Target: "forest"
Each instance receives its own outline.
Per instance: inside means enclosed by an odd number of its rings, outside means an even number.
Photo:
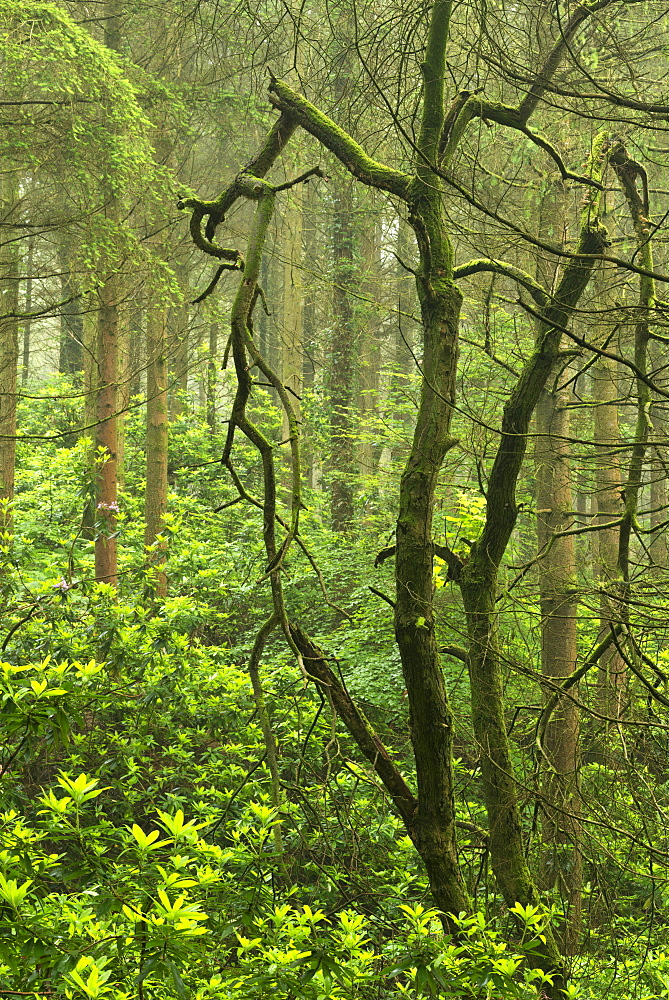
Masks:
[[[433,997],[472,1000],[651,1000],[669,997],[669,311],[669,9],[658,0],[254,0],[0,0],[0,996],[80,1000],[371,1000]]]

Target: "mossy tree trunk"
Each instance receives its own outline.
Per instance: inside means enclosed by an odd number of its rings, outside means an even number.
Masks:
[[[504,408],[501,439],[488,482],[486,520],[481,536],[473,546],[468,561],[460,568],[460,583],[469,631],[469,662],[474,730],[480,748],[483,788],[489,820],[491,862],[500,889],[508,904],[537,904],[539,896],[527,863],[521,816],[504,711],[503,684],[503,658],[499,643],[496,602],[498,569],[517,519],[515,488],[525,453],[531,416],[557,360],[561,335],[570,314],[588,283],[594,264],[593,255],[601,254],[607,245],[606,233],[597,218],[597,196],[592,194],[584,209],[577,254],[567,263],[552,301],[547,294],[538,325],[535,350],[525,364]],[[562,964],[556,943],[548,931],[541,963],[543,968],[562,969]],[[554,977],[555,996],[565,984],[560,973]],[[593,170],[601,161],[601,147],[593,150]]]
[[[447,111],[445,105],[446,53],[451,3],[438,0],[431,5],[423,72],[422,114],[413,173],[404,173],[374,160],[352,137],[283,81],[272,78],[269,99],[282,113],[276,136],[285,122],[304,128],[339,159],[358,181],[388,193],[406,204],[420,254],[416,277],[423,329],[423,377],[418,417],[411,450],[401,481],[396,540],[396,582],[395,627],[406,683],[418,785],[417,803],[409,817],[382,776],[425,863],[434,900],[443,911],[445,923],[457,929],[448,915],[470,907],[457,860],[452,758],[452,716],[441,668],[432,602],[434,545],[432,535],[435,491],[445,453],[456,444],[450,433],[458,355],[458,322],[462,296],[454,281],[478,270],[497,271],[513,278],[532,293],[541,310],[536,349],[526,363],[504,409],[500,446],[490,474],[486,523],[466,565],[444,548],[451,579],[460,579],[470,643],[469,660],[475,733],[481,749],[482,783],[489,815],[491,855],[498,883],[508,903],[535,903],[539,896],[526,862],[517,792],[506,729],[502,688],[502,662],[497,635],[497,573],[516,520],[515,488],[526,448],[531,415],[554,365],[561,332],[590,277],[593,262],[606,246],[606,233],[597,221],[598,179],[575,177],[589,186],[576,253],[570,258],[553,299],[534,280],[512,265],[484,259],[454,269],[444,203],[447,193],[444,172],[471,122],[478,117],[517,130],[545,147],[526,127],[575,32],[590,14],[590,8],[580,8],[569,20],[519,107],[508,107],[468,93],[459,94]],[[182,202],[194,211],[190,227],[197,245],[214,257],[232,259],[231,253],[210,239],[241,186],[239,177],[215,202]],[[550,995],[559,997],[565,982],[561,956],[548,929],[531,960],[554,973]],[[240,400],[248,393],[248,370],[239,362]],[[267,548],[273,589],[278,586],[277,563]],[[235,405],[231,423],[245,430],[243,410]],[[264,198],[264,183],[253,183],[254,197]],[[251,162],[267,170],[264,150]],[[257,440],[265,464],[269,454],[265,442]],[[295,648],[297,632],[288,630],[287,639]],[[205,239],[200,228],[205,215],[209,220]],[[364,742],[362,732],[356,735],[349,726],[360,747]],[[273,470],[268,467],[266,483],[273,483]],[[275,148],[270,134],[265,149]]]

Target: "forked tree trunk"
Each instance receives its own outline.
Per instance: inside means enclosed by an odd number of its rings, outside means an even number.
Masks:
[[[517,793],[504,715],[501,654],[497,637],[497,574],[517,517],[515,490],[526,446],[532,412],[555,364],[561,332],[590,277],[594,259],[607,246],[606,233],[597,221],[601,142],[593,149],[592,180],[585,196],[580,237],[575,254],[568,258],[553,306],[534,280],[511,265],[483,259],[455,269],[443,203],[447,191],[440,178],[473,118],[486,119],[523,132],[571,38],[590,12],[582,6],[571,18],[519,107],[502,106],[468,93],[459,94],[445,114],[446,50],[451,9],[449,0],[436,0],[431,9],[423,73],[422,115],[413,175],[405,174],[376,161],[342,129],[282,81],[272,78],[269,95],[283,115],[246,171],[253,175],[247,186],[243,174],[211,204],[190,199],[181,204],[194,210],[190,226],[196,242],[210,253],[219,253],[203,240],[200,227],[205,214],[209,219],[207,231],[214,231],[225,210],[240,194],[259,199],[257,219],[264,218],[264,235],[275,189],[252,179],[264,176],[284,125],[302,126],[329,149],[359,181],[390,193],[407,204],[421,259],[416,276],[424,330],[423,379],[419,412],[411,452],[402,477],[396,539],[396,581],[395,628],[406,682],[419,795],[410,813],[389,776],[382,777],[425,863],[433,898],[443,912],[443,921],[457,933],[458,925],[449,916],[469,906],[457,860],[453,795],[452,718],[439,657],[432,601],[432,522],[436,484],[446,451],[456,443],[451,436],[461,297],[453,278],[486,269],[514,275],[538,300],[542,312],[536,344],[506,404],[498,452],[490,475],[485,527],[466,564],[444,549],[451,577],[461,582],[470,642],[469,660],[474,728],[480,748],[483,789],[489,817],[492,864],[506,903],[537,903],[538,895],[526,862]],[[245,409],[250,389],[249,366],[244,344],[268,379],[272,373],[258,361],[247,325],[260,263],[249,256],[232,315],[233,348],[238,387],[224,459],[233,474],[230,458],[235,425],[245,432],[262,453],[265,472],[264,535],[276,610],[292,648],[297,649],[298,631],[286,626],[275,540],[274,475],[271,444],[248,421]],[[553,974],[553,986],[544,986],[550,997],[561,997],[565,985],[564,966],[549,927],[532,953],[532,961]],[[349,728],[361,747],[370,742],[351,714]],[[296,466],[300,456],[295,419],[291,439]],[[295,472],[293,515],[299,510],[299,475]],[[259,254],[260,221],[251,237]],[[319,659],[305,641],[301,655]],[[378,774],[381,752],[371,753]],[[284,544],[296,535],[294,525]],[[281,405],[290,405],[284,390]]]

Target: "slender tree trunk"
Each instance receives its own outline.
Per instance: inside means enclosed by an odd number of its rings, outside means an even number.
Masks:
[[[140,396],[142,389],[145,345],[143,335],[143,317],[141,305],[137,304],[130,311],[129,331],[130,341],[130,378],[129,391],[130,397]]]
[[[667,528],[662,526],[666,522],[668,515],[667,474],[668,470],[666,446],[669,424],[667,417],[667,400],[663,399],[655,402],[652,412],[653,438],[652,461],[650,472],[650,526],[653,530],[650,539],[649,550],[656,577],[663,577],[669,567],[669,551],[667,541]],[[658,344],[653,344],[650,350],[651,356],[652,377],[666,391],[669,384],[666,373],[663,349],[658,349]]]
[[[118,335],[120,291],[120,276],[114,271],[115,262],[111,259],[107,264],[109,272],[98,290],[98,306],[96,348],[96,370],[97,382],[94,468],[96,480],[95,530],[95,580],[116,587],[117,580],[118,444]],[[104,38],[107,47],[118,52],[121,38],[118,5],[116,0],[107,0],[105,7],[105,21]],[[111,183],[108,179],[103,186],[106,216],[113,224],[117,224],[119,216],[119,201]]]
[[[96,505],[95,570],[96,580],[115,586],[117,582],[117,553],[116,516],[118,512],[117,469],[118,349],[118,293],[119,279],[117,275],[109,275],[99,290],[99,306],[97,332],[97,420],[95,438],[95,461],[97,484]]]
[[[207,423],[213,434],[216,430],[217,416],[217,387],[219,362],[218,353],[218,321],[212,321],[209,325],[209,345],[206,373],[206,415]]]
[[[299,186],[290,191],[284,221],[285,233],[283,283],[283,318],[281,340],[281,360],[282,382],[290,393],[293,406],[299,421],[301,410],[300,403],[302,390],[303,350],[303,289],[302,266],[303,206],[303,188]],[[283,411],[282,420],[282,455],[287,470],[290,456],[287,444],[290,434],[287,415]],[[286,472],[286,482],[290,477],[290,473]]]
[[[594,437],[596,445],[595,487],[596,524],[609,525],[621,516],[621,496],[622,482],[619,457],[620,437],[618,422],[618,389],[612,362],[601,357],[591,369],[594,405]],[[620,583],[618,576],[618,527],[614,525],[597,531],[597,557],[594,569],[600,590],[599,607],[600,627],[599,640],[603,639],[620,620],[621,611],[618,598]],[[627,667],[615,646],[602,656],[598,670],[598,710],[607,717],[618,718],[623,708]]]
[[[276,370],[276,359],[270,355],[270,344],[269,317],[265,309],[260,308],[254,325],[257,333],[259,352],[268,362],[272,368]],[[265,252],[261,263],[260,284],[267,303],[272,303],[273,299],[271,287],[271,273],[269,252]]]
[[[650,432],[650,411],[652,400],[647,380],[648,348],[650,333],[649,321],[655,298],[654,280],[650,275],[654,267],[651,225],[648,218],[647,188],[642,195],[637,186],[638,164],[630,159],[624,145],[615,140],[608,149],[608,161],[619,182],[625,196],[636,240],[639,263],[646,273],[639,274],[639,292],[634,325],[634,362],[637,373],[635,381],[636,420],[633,435],[631,452],[623,492],[623,510],[618,539],[617,570],[619,589],[620,618],[629,632],[632,583],[630,568],[632,535],[638,519],[639,499],[643,483],[643,472]],[[626,677],[623,673],[619,690],[618,715],[626,710],[628,698]],[[635,644],[629,643],[629,656],[636,657]]]
[[[316,387],[316,358],[320,357],[319,350],[320,331],[317,326],[317,302],[319,298],[316,288],[317,279],[314,273],[315,269],[314,264],[319,251],[316,226],[314,222],[315,199],[312,185],[305,185],[303,192],[303,235],[304,257],[307,268],[304,278],[303,303],[302,391],[304,396],[309,395],[313,403],[313,394]],[[318,488],[320,479],[321,459],[316,443],[311,436],[303,434],[302,443],[302,459],[306,482],[312,488]],[[262,351],[264,357],[269,356]]]
[[[18,178],[15,172],[5,169],[0,174],[0,215],[2,238],[0,245],[0,540],[4,548],[10,544],[13,533],[13,520],[12,505],[14,497],[16,440],[17,383],[19,350],[18,335],[18,304],[19,270],[18,244],[14,227],[19,199]]]
[[[61,272],[61,293],[64,304],[61,308],[60,319],[59,373],[75,376],[81,372],[83,359],[83,318],[77,283],[71,271],[70,255],[66,246],[62,244],[59,251],[59,264]]]
[[[171,360],[170,418],[174,420],[181,415],[186,412],[188,401],[188,390],[190,355],[189,316],[189,307],[186,297],[181,305],[170,308],[168,315],[168,324]],[[180,265],[176,268],[180,286],[185,297],[188,295],[188,275],[185,266]]]
[[[448,915],[468,905],[457,861],[452,774],[452,718],[440,664],[432,602],[434,545],[431,536],[435,491],[446,451],[457,443],[449,434],[453,410],[461,295],[454,283],[453,248],[447,233],[444,206],[445,189],[434,167],[440,162],[446,168],[473,115],[500,120],[514,128],[522,127],[542,96],[545,85],[559,63],[561,44],[518,109],[504,109],[466,94],[458,96],[448,114],[444,115],[444,81],[447,75],[446,54],[451,4],[440,0],[432,5],[423,72],[423,104],[414,175],[403,174],[375,161],[339,127],[281,81],[273,78],[269,87],[273,103],[327,146],[357,178],[406,200],[421,256],[416,276],[424,330],[423,379],[416,431],[401,483],[395,551],[397,594],[394,625],[406,682],[419,792],[413,828],[414,840],[427,869],[434,900],[444,912],[444,923],[454,926]],[[461,582],[471,646],[470,665],[475,732],[480,746],[484,792],[488,808],[493,866],[507,902],[536,902],[537,894],[527,867],[505,719],[501,679],[501,657],[496,635],[496,577],[517,516],[515,489],[525,450],[532,413],[556,360],[560,333],[589,280],[594,260],[607,247],[606,233],[597,221],[601,142],[596,141],[592,169],[597,186],[585,194],[580,239],[565,268],[554,305],[547,305],[535,287],[543,311],[539,338],[505,406],[500,445],[491,471],[485,527],[466,564],[447,551],[449,572]],[[532,958],[553,975],[553,985],[545,987],[551,997],[559,998],[565,986],[563,963],[548,927]],[[251,437],[244,409],[249,390],[248,368],[241,335],[234,349],[239,386],[235,423]],[[281,586],[274,554],[274,518],[266,503],[264,528],[273,589]],[[247,313],[257,270],[245,272],[235,309]],[[193,201],[195,221],[224,207],[228,196],[224,193],[213,208]],[[266,466],[270,466],[271,448],[254,432]],[[472,270],[501,268],[499,262],[477,261]],[[265,493],[271,493],[273,469],[266,468]],[[572,18],[571,35],[581,22]]]
[[[542,674],[549,681],[548,698],[554,693],[554,686],[576,669],[578,607],[575,591],[576,564],[573,536],[558,537],[559,533],[573,527],[569,453],[570,422],[568,405],[570,392],[555,386],[544,391],[537,406],[535,459],[537,483],[537,531],[542,644]],[[543,744],[550,770],[544,782],[544,874],[548,885],[558,885],[566,905],[566,922],[561,934],[563,952],[576,954],[580,937],[582,865],[578,786],[579,754],[579,712],[573,701],[563,696],[552,713]]]
[[[576,570],[574,537],[559,534],[574,527],[570,461],[570,391],[558,383],[568,381],[568,369],[560,363],[553,369],[537,403],[535,451],[538,567],[541,620],[541,657],[542,673],[547,682],[546,697],[550,699],[557,685],[576,669],[578,605],[575,592]],[[544,834],[543,876],[547,885],[559,887],[565,906],[565,922],[560,930],[562,952],[573,955],[578,950],[581,922],[582,865],[578,786],[579,758],[579,712],[573,701],[563,696],[554,708],[544,736],[543,748],[549,773],[543,775],[541,793],[544,803]],[[551,173],[543,190],[540,206],[538,231],[542,238],[565,243],[565,186]],[[539,257],[536,272],[545,289],[553,294],[558,263]]]
[[[166,309],[155,306],[147,311],[147,378],[145,541],[148,567],[153,569],[153,583],[157,597],[164,598],[167,593],[167,577],[165,571],[165,544],[157,540],[164,527],[164,517],[167,507],[168,433],[169,423],[167,389],[166,326]]]
[[[33,294],[34,244],[34,238],[31,234],[28,240],[28,247],[26,259],[25,310],[26,316],[24,320],[22,350],[22,367],[21,380],[24,385],[28,382],[31,344],[31,314],[33,303]]]
[[[381,245],[381,233],[374,199],[369,206],[372,210],[371,214],[364,213],[358,227],[360,234],[360,268],[361,278],[359,284],[361,299],[356,307],[362,318],[356,325],[356,342],[353,353],[359,358],[358,367],[357,402],[355,415],[358,426],[357,439],[357,469],[360,475],[369,478],[375,474],[374,431],[379,395],[381,360],[380,331],[380,311],[377,305],[381,271],[380,249]]]
[[[90,441],[86,463],[88,476],[87,486],[82,515],[82,537],[92,541],[95,536],[97,489],[95,459],[95,447],[97,412],[97,396],[98,382],[96,358],[97,346],[97,328],[98,316],[93,307],[92,298],[88,296],[85,304],[83,320],[83,390],[84,394],[83,417],[83,433]]]
[[[356,243],[353,228],[353,196],[351,182],[346,178],[338,181],[334,200],[332,224],[333,284],[333,318],[328,377],[328,402],[330,413],[330,446],[329,465],[331,521],[333,530],[343,532],[350,530],[353,524],[355,468],[354,462],[353,417],[355,374],[354,356],[356,329],[353,293],[357,285]]]
[[[118,330],[117,334],[118,350],[118,368],[119,372],[117,400],[118,409],[117,420],[117,480],[119,493],[125,491],[125,452],[126,430],[126,416],[130,403],[132,374],[131,359],[131,344],[129,322],[129,310],[126,302],[118,309]]]

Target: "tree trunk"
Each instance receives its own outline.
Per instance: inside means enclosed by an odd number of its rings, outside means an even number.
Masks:
[[[541,651],[542,675],[550,682],[546,694],[550,698],[558,684],[575,670],[577,654],[577,623],[578,606],[575,593],[576,564],[573,536],[558,537],[559,533],[573,527],[569,453],[570,422],[568,405],[570,392],[555,386],[544,391],[537,406],[535,459],[537,483],[537,532],[542,646]],[[544,802],[544,874],[547,885],[558,885],[565,903],[566,921],[561,931],[562,949],[566,954],[575,954],[578,949],[581,917],[582,858],[580,848],[579,796],[577,787],[579,764],[579,712],[573,701],[563,696],[551,714],[543,744],[549,768],[542,790]],[[559,369],[552,377],[564,378]]]
[[[209,346],[206,370],[206,417],[207,423],[212,433],[216,431],[217,417],[217,389],[219,361],[218,354],[218,322],[214,320],[209,323]]]
[[[81,372],[83,359],[83,319],[81,303],[77,294],[79,290],[75,279],[71,272],[70,255],[66,246],[62,244],[59,250],[59,264],[61,271],[61,294],[64,302],[60,312],[59,373],[75,376]]]
[[[356,284],[355,239],[352,226],[353,214],[353,197],[350,180],[339,178],[335,192],[332,223],[333,285],[333,318],[328,377],[328,403],[330,415],[329,466],[331,523],[334,531],[344,532],[350,530],[353,524],[354,484],[355,475],[353,434],[354,368],[355,314],[353,296]]]
[[[526,448],[531,417],[556,363],[562,330],[589,281],[593,266],[593,255],[600,254],[606,245],[606,233],[596,218],[597,196],[592,194],[583,211],[578,251],[565,267],[552,300],[542,308],[534,354],[527,360],[504,408],[501,438],[488,482],[486,519],[482,534],[471,549],[469,559],[461,566],[460,583],[467,620],[470,644],[469,661],[474,731],[481,750],[481,768],[484,795],[489,818],[491,862],[500,889],[509,907],[517,902],[525,906],[538,903],[538,894],[527,864],[518,798],[504,712],[501,651],[498,638],[496,601],[498,569],[518,516],[515,491]],[[557,969],[550,995],[558,997],[564,985],[562,960],[551,932],[547,927],[545,947],[540,957],[543,970]],[[602,142],[598,139],[593,150],[593,170],[600,171]]]
[[[99,306],[97,332],[97,422],[95,430],[95,465],[97,482],[96,501],[95,572],[96,581],[116,586],[117,580],[117,553],[116,516],[118,512],[117,480],[118,334],[118,275],[109,275],[99,290]]]
[[[669,568],[669,555],[666,526],[668,497],[667,492],[667,464],[665,444],[669,430],[669,423],[667,419],[667,399],[654,400],[652,412],[653,444],[650,474],[650,525],[651,531],[649,549],[655,577],[663,578]],[[666,391],[669,385],[663,360],[664,348],[655,343],[651,345],[649,350],[653,380]]]
[[[144,357],[143,316],[141,304],[136,304],[131,308],[129,316],[130,358],[130,378],[129,391],[130,397],[141,396],[144,371]]]
[[[170,355],[172,360],[170,381],[171,385],[169,410],[170,414],[170,419],[174,420],[181,415],[186,412],[188,401],[188,384],[190,355],[189,330],[189,307],[185,298],[181,305],[171,307],[168,314],[168,323],[170,347]],[[176,269],[183,295],[188,296],[188,276],[185,267],[180,264]]]
[[[298,186],[290,191],[284,219],[284,233],[283,308],[281,342],[281,371],[282,382],[291,395],[291,401],[299,421],[302,389],[303,351],[303,289],[302,266],[303,200],[302,186]],[[290,451],[288,447],[290,432],[287,415],[282,411],[281,453],[286,471],[286,482],[290,482]]]
[[[609,524],[621,517],[621,495],[622,483],[619,454],[620,442],[617,399],[619,394],[612,361],[601,357],[591,369],[594,407],[594,435],[596,451],[595,482],[596,524]],[[600,627],[599,640],[610,634],[611,628],[621,621],[618,596],[620,585],[618,577],[618,527],[614,525],[597,531],[597,558],[593,573],[600,589],[599,607]],[[627,667],[615,646],[603,654],[598,667],[597,700],[599,712],[610,718],[619,718],[623,707]]]
[[[14,496],[16,441],[17,382],[19,353],[18,334],[18,308],[19,264],[15,225],[19,199],[18,177],[15,172],[5,168],[0,174],[0,218],[3,236],[0,246],[0,541],[3,547],[10,546],[13,533],[13,516],[12,507]]]
[[[118,487],[117,471],[118,453],[118,335],[120,291],[120,279],[115,270],[115,262],[110,254],[105,265],[109,271],[98,291],[98,306],[96,348],[95,354],[97,383],[94,469],[96,482],[95,525],[95,580],[115,587],[117,583],[117,539]],[[104,38],[106,46],[115,51],[120,51],[120,25],[117,0],[106,0]],[[103,188],[106,215],[112,224],[119,224],[119,202],[111,181],[106,178]]]
[[[163,529],[164,517],[167,507],[168,431],[169,423],[167,389],[166,325],[166,310],[156,305],[147,311],[147,341],[146,345],[147,365],[146,452],[145,539],[147,567],[153,570],[152,583],[157,597],[164,598],[167,593],[167,577],[165,571],[165,543],[157,540]]]
[[[356,412],[357,434],[357,472],[369,482],[375,471],[375,450],[374,446],[377,408],[379,401],[381,358],[380,324],[381,312],[377,304],[381,279],[381,234],[376,200],[369,201],[369,194],[366,199],[367,209],[358,226],[360,237],[360,268],[361,278],[359,284],[361,299],[357,305],[357,311],[360,316],[356,334],[358,363],[358,376]]]
[[[535,450],[538,570],[541,619],[541,672],[547,682],[545,694],[549,701],[556,686],[576,669],[578,604],[575,593],[576,564],[574,536],[559,537],[561,533],[574,527],[570,461],[570,391],[558,383],[568,381],[568,368],[558,362],[537,402]],[[579,757],[579,712],[573,701],[563,696],[554,707],[545,731],[542,745],[549,772],[543,775],[540,793],[544,804],[544,852],[542,861],[543,879],[547,886],[558,886],[565,906],[565,922],[559,929],[562,952],[576,954],[580,938],[582,866],[578,787]],[[564,246],[566,235],[565,184],[551,172],[543,189],[537,230],[543,239],[554,239]],[[539,256],[536,268],[537,276],[547,291],[554,292],[558,262]]]
[[[28,239],[28,247],[26,259],[25,300],[25,311],[26,315],[24,320],[22,350],[22,368],[21,379],[23,386],[28,382],[31,342],[31,318],[30,314],[32,310],[33,298],[32,294],[33,288],[34,246],[34,238],[31,234]]]
[[[91,296],[87,296],[83,319],[83,389],[84,395],[83,418],[83,433],[91,442],[86,461],[87,471],[86,490],[82,515],[82,537],[92,541],[95,536],[97,492],[95,456],[95,443],[96,434],[98,378],[96,360],[98,315],[93,309]]]
[[[411,737],[415,757],[418,788],[418,807],[415,820],[416,846],[425,865],[436,905],[447,915],[470,909],[457,860],[452,762],[453,718],[444,682],[435,630],[433,603],[433,561],[432,526],[436,485],[446,451],[456,443],[450,436],[459,313],[462,297],[455,285],[444,283],[437,293],[429,292],[427,280],[419,291],[425,327],[424,377],[418,418],[411,451],[401,480],[396,540],[396,586],[395,629],[409,701]]]
[[[129,310],[126,302],[119,307],[118,314],[117,348],[118,352],[118,383],[117,404],[118,408],[117,419],[117,483],[119,492],[125,492],[125,460],[126,416],[130,403],[132,374],[131,359],[131,344],[129,322]]]

